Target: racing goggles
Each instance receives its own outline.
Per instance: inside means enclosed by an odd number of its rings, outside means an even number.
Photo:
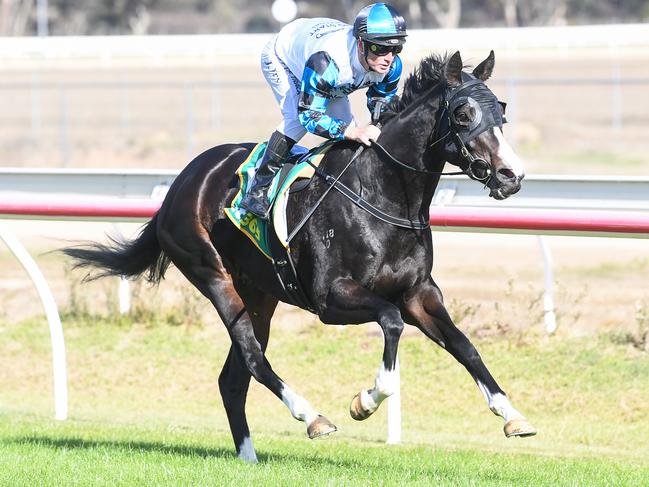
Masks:
[[[383,45],[366,42],[366,49],[371,53],[377,56],[383,56],[389,53],[393,53],[394,55],[398,54],[402,51],[403,47],[402,45]]]

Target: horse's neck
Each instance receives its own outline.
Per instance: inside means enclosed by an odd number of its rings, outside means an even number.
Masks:
[[[441,171],[445,162],[440,159],[431,165],[436,156],[429,147],[430,137],[434,132],[439,104],[435,101],[427,101],[399,115],[384,129],[384,136],[381,140],[382,144],[395,158],[420,171]],[[382,181],[383,197],[393,199],[397,206],[405,201],[408,207],[408,213],[412,215],[422,212],[427,215],[428,211],[439,177],[419,173],[403,168],[388,160],[387,155],[376,152],[380,160],[375,166],[375,177]]]

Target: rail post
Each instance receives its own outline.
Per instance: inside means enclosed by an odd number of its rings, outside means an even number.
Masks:
[[[52,346],[54,395],[55,403],[55,420],[67,420],[68,408],[68,394],[65,347],[62,326],[55,301],[45,278],[29,253],[7,226],[0,222],[0,237],[20,262],[31,278],[36,288],[44,307],[49,326]]]

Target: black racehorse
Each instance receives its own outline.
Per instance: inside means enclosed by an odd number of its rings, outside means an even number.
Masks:
[[[320,170],[336,178],[350,165],[338,180],[365,202],[365,206],[395,218],[378,218],[337,191],[331,191],[292,240],[290,251],[305,295],[323,324],[357,324],[378,321],[384,336],[384,352],[374,386],[355,395],[349,410],[355,419],[366,419],[395,388],[395,363],[399,339],[405,323],[415,326],[464,365],[484,395],[490,409],[504,419],[506,436],[530,436],[536,432],[531,424],[511,404],[466,336],[455,326],[443,303],[442,293],[431,276],[433,257],[431,232],[428,225],[430,204],[445,161],[455,164],[486,187],[494,198],[503,199],[519,191],[524,174],[520,162],[502,135],[504,108],[485,84],[495,65],[493,52],[470,73],[464,72],[460,52],[450,56],[427,56],[405,82],[401,98],[390,103],[380,120],[384,128],[376,144],[364,150],[348,165],[359,144],[343,142],[334,145],[321,161]],[[232,183],[235,172],[248,155],[255,144],[224,144],[201,153],[176,177],[158,213],[145,225],[135,240],[66,248],[64,252],[79,266],[91,266],[100,270],[90,278],[113,275],[135,278],[146,272],[147,280],[158,284],[171,262],[214,305],[233,342],[218,381],[238,456],[248,461],[257,461],[244,410],[251,375],[283,401],[295,418],[305,422],[309,438],[334,432],[336,427],[275,374],[264,354],[269,338],[270,321],[279,300],[288,301],[269,260],[223,215],[238,191]],[[289,232],[330,187],[330,180],[315,176],[308,189],[294,194],[287,205]]]

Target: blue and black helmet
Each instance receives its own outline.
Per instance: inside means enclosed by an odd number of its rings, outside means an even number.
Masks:
[[[353,32],[354,36],[368,42],[375,44],[390,46],[395,46],[405,44],[406,30],[406,22],[396,9],[385,3],[374,3],[363,8],[358,14],[355,19],[353,27]]]

